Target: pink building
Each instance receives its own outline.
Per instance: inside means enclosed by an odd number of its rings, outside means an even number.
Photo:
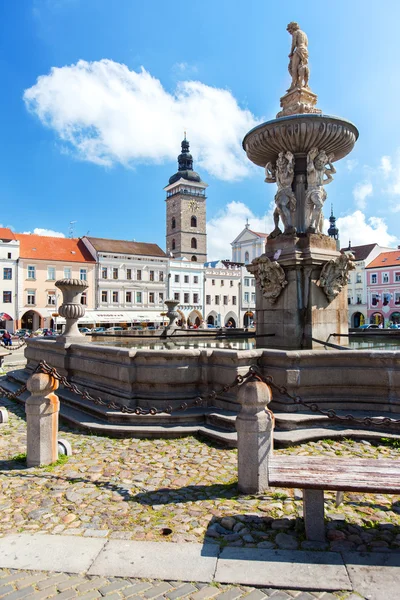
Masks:
[[[367,299],[368,305],[367,312],[368,322],[372,324],[381,324],[388,327],[390,323],[400,324],[400,249],[387,252],[380,253],[366,268],[367,278]]]

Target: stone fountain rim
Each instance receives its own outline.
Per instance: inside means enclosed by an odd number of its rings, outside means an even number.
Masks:
[[[263,128],[267,125],[277,124],[287,122],[301,120],[324,120],[328,119],[349,125],[354,129],[355,136],[357,141],[359,137],[359,132],[356,126],[353,122],[338,116],[323,114],[319,114],[301,113],[303,114],[298,114],[281,117],[270,120],[262,123],[258,125],[253,128],[247,133],[243,139],[242,144],[243,149],[246,151],[245,143],[248,137],[255,132]]]

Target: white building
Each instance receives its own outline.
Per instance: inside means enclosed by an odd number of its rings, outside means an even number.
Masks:
[[[166,320],[161,313],[165,312],[165,307],[168,267],[168,258],[158,245],[154,244],[129,241],[104,239],[85,236],[82,240],[96,260],[96,299],[94,321],[98,324],[110,326],[122,324],[130,326],[136,324],[158,325]]]
[[[19,242],[12,231],[7,228],[0,228],[0,323],[0,328],[13,332],[16,328],[15,324],[18,319],[18,303],[17,299],[18,277]]]
[[[179,302],[177,309],[180,315],[178,322],[181,326],[194,325],[200,326],[204,319],[203,307],[204,289],[204,266],[200,263],[193,262],[184,257],[170,260],[169,265],[168,284],[167,291],[168,297]]]
[[[204,264],[205,302],[204,313],[207,324],[222,327],[228,325],[235,327],[241,327],[240,310],[241,284],[241,267],[226,261],[213,261]]]

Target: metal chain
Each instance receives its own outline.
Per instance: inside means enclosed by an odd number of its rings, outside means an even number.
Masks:
[[[246,375],[237,375],[232,384],[223,386],[219,391],[213,390],[204,397],[198,396],[191,402],[182,402],[179,406],[174,409],[170,404],[161,409],[153,407],[147,408],[138,407],[130,408],[122,404],[112,401],[106,401],[98,396],[93,396],[87,391],[81,391],[76,385],[69,382],[66,377],[59,374],[55,368],[49,366],[44,360],[39,363],[39,371],[53,377],[61,383],[68,390],[86,400],[113,410],[117,410],[125,414],[148,415],[156,415],[162,413],[172,414],[173,410],[179,410],[184,411],[190,408],[202,406],[207,400],[214,399],[218,396],[229,391],[244,382],[246,378],[250,377],[252,373],[250,369]]]
[[[308,402],[304,400],[298,395],[291,394],[288,390],[286,386],[280,386],[276,384],[271,376],[264,377],[257,366],[253,366],[251,369],[252,373],[259,379],[283,395],[285,395],[291,400],[293,405],[299,405],[303,406],[312,412],[320,414],[337,421],[368,426],[375,425],[400,425],[400,419],[392,419],[388,417],[370,417],[358,418],[350,414],[344,416],[338,415],[334,409],[323,410],[314,402]]]
[[[23,341],[17,346],[12,346],[6,345],[2,342],[0,342],[0,347],[2,347],[12,352],[18,350],[27,344],[25,343],[27,342]]]

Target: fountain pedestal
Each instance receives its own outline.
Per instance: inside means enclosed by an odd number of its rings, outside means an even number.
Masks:
[[[307,234],[296,236],[288,236],[282,235],[267,241],[264,254],[255,261],[248,269],[254,273],[258,284],[256,290],[256,312],[258,343],[263,347],[292,349],[321,347],[314,339],[326,341],[330,333],[348,334],[347,309],[347,293],[338,281],[337,293],[334,298],[328,297],[326,287],[321,284],[321,272],[326,264],[335,266],[341,255],[336,249],[335,241],[325,235],[317,234]],[[347,338],[341,338],[340,343],[347,344]],[[273,332],[274,337],[262,337]],[[274,258],[279,257],[279,264]]]

